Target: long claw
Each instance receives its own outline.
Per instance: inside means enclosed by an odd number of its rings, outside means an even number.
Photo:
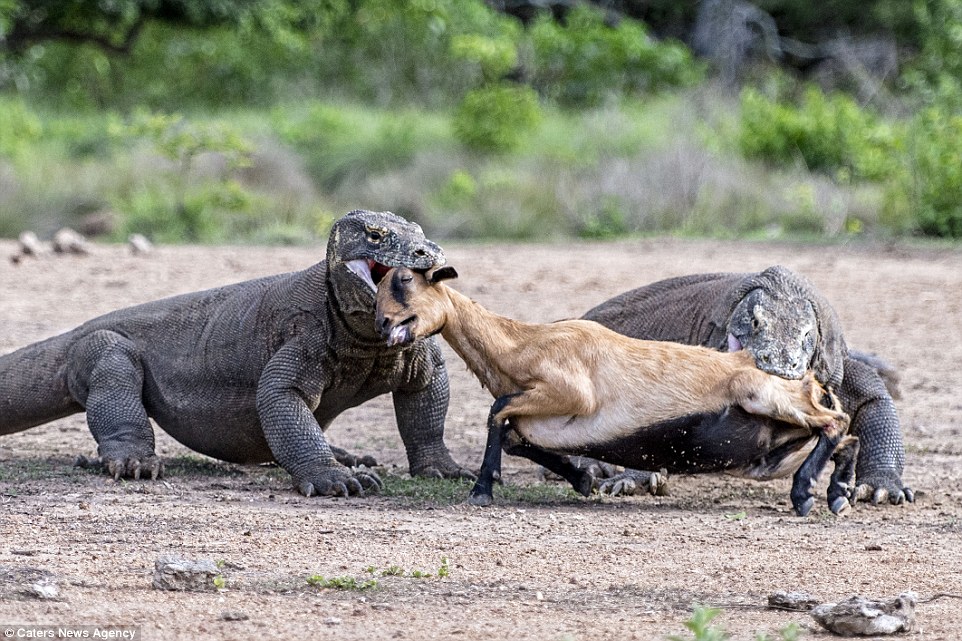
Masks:
[[[855,490],[854,497],[856,501],[864,501],[868,499],[872,496],[874,489],[873,487],[867,484],[859,484]]]
[[[305,481],[299,484],[297,488],[300,493],[306,497],[309,497],[315,494],[315,489],[313,483]]]

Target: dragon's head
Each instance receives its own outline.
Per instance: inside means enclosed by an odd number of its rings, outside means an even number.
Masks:
[[[328,275],[336,294],[341,311],[346,314],[373,314],[375,293],[380,280],[391,268],[400,267],[422,270],[446,264],[446,260],[441,248],[426,238],[420,226],[390,212],[374,212],[355,209],[339,219],[332,226],[328,242],[327,253]]]
[[[753,355],[757,367],[765,372],[789,379],[800,379],[812,365],[818,339],[818,319],[812,303],[805,298],[778,295],[767,288],[760,287],[750,290],[736,305],[729,319],[728,332],[728,351],[735,351],[744,349]]]

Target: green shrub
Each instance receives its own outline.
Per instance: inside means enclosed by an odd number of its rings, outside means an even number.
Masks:
[[[307,169],[318,186],[327,191],[335,191],[346,179],[362,180],[369,175],[382,172],[408,164],[419,151],[434,149],[449,135],[443,119],[423,112],[371,109],[358,106],[341,106],[329,104],[317,104],[309,108],[305,114],[299,114],[289,109],[277,109],[273,114],[274,128],[281,140],[290,145],[304,156]]]
[[[701,73],[688,49],[679,43],[654,41],[648,34],[643,23],[627,18],[621,19],[615,27],[608,24],[603,11],[587,4],[579,4],[566,15],[563,24],[547,13],[539,17],[530,28],[530,38],[533,55],[533,83],[540,92],[565,104],[578,105],[598,104],[610,95],[635,94],[663,88],[690,84],[699,78]]]
[[[901,80],[926,104],[961,105],[962,101],[962,0],[927,0],[927,2],[912,2],[916,20],[920,30],[921,50]]]
[[[354,4],[355,10],[347,13],[327,39],[318,48],[314,62],[324,84],[341,88],[346,94],[381,104],[396,104],[411,101],[422,104],[449,104],[482,81],[484,73],[498,75],[508,67],[521,32],[520,24],[516,19],[494,10],[482,0],[410,0],[406,2],[391,0],[360,0]]]
[[[893,175],[898,169],[898,154],[903,144],[904,135],[899,127],[882,122],[875,116],[858,106],[852,98],[841,94],[827,95],[814,86],[805,91],[800,104],[796,105],[770,99],[756,89],[745,89],[741,95],[741,126],[738,141],[742,153],[748,157],[760,158],[779,165],[793,165],[801,158],[809,170],[832,174],[841,179],[852,178],[879,180]]]
[[[951,114],[936,108],[930,108],[921,113],[914,124],[910,157],[910,170],[906,175],[910,203],[915,213],[918,230],[927,235],[955,238],[962,238],[962,115]]]
[[[493,38],[475,34],[454,35],[451,42],[451,54],[454,58],[468,61],[478,66],[484,78],[488,80],[498,80],[512,70],[518,63],[517,44],[507,37]]]
[[[472,150],[488,152],[506,152],[518,148],[524,135],[532,131],[541,122],[542,114],[536,93],[528,87],[500,83],[486,86],[470,91],[456,110],[453,125],[455,135],[461,143]]]
[[[42,133],[42,128],[40,119],[26,107],[22,100],[16,99],[0,98],[0,120],[3,124],[0,128],[0,158],[15,160],[24,152],[27,146],[39,139]]]

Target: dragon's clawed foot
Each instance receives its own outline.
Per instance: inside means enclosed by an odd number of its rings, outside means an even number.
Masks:
[[[613,496],[627,496],[645,492],[655,496],[668,494],[668,478],[667,471],[653,472],[628,469],[624,472],[601,481],[597,488],[599,494]]]
[[[339,447],[331,446],[332,453],[338,462],[347,467],[365,466],[371,468],[377,467],[378,463],[374,457],[370,455],[359,456],[351,453]]]
[[[367,493],[377,494],[383,489],[383,483],[376,473],[370,470],[360,468],[356,469],[350,469],[339,464],[325,467],[310,474],[305,478],[295,479],[295,486],[300,493],[305,496],[363,496]]]
[[[83,468],[91,468],[100,467],[117,481],[122,478],[145,479],[156,480],[162,477],[164,472],[164,464],[160,458],[153,454],[144,456],[130,456],[126,457],[106,456],[89,458],[82,455],[76,458],[74,465]]]
[[[911,503],[916,499],[913,490],[907,486],[903,486],[897,476],[887,475],[860,477],[854,491],[854,501],[861,501],[870,502],[876,505],[881,505],[887,503],[894,505],[898,505],[906,502]]]
[[[416,477],[446,479],[463,479],[471,481],[476,480],[477,476],[474,472],[460,465],[449,456],[444,457],[438,457],[424,464],[411,467],[410,472],[412,477]]]

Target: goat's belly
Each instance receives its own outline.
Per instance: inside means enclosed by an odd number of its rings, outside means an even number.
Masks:
[[[588,415],[540,417],[513,417],[511,421],[512,427],[527,441],[544,449],[556,451],[568,451],[575,452],[594,444],[612,441],[630,435],[640,429],[632,426],[632,418],[616,409]]]
[[[527,440],[540,447],[562,453],[582,455],[631,468],[655,470],[663,468],[676,473],[727,472],[762,480],[784,476],[794,472],[814,446],[815,437],[809,430],[747,413],[736,407],[713,413],[692,414],[627,430],[622,426],[613,427],[598,417],[554,417],[547,419],[521,419],[514,428]]]

